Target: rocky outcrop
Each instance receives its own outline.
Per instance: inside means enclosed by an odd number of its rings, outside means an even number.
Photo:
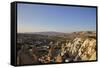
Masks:
[[[68,61],[67,59],[74,61],[81,61],[92,60],[96,60],[96,39],[87,37],[87,38],[76,37],[76,38],[71,41],[70,40],[67,44],[66,42],[65,48],[63,45],[61,54],[62,56],[66,54],[64,53],[68,53],[69,55],[69,57],[65,59]],[[74,58],[71,58],[72,57]]]

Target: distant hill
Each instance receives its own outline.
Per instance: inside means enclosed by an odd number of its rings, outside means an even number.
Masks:
[[[37,34],[44,35],[53,36],[66,35],[66,33],[59,32],[55,32],[51,31],[52,32],[47,31],[49,32],[34,32],[31,34]]]
[[[73,37],[72,38],[76,37],[85,36],[94,35],[92,36],[96,35],[96,32],[94,31],[80,31],[68,33],[59,32],[51,31],[47,31],[45,32],[35,32],[23,33],[20,34],[29,34],[42,35],[55,36],[70,37],[69,38]]]

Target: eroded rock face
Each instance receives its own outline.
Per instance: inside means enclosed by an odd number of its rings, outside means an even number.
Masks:
[[[83,60],[96,60],[96,49],[95,51],[96,47],[96,40],[94,39],[86,39],[83,44],[82,43],[80,50],[79,48],[79,53],[78,54],[81,58]],[[92,58],[92,56],[93,56],[93,57]]]
[[[73,57],[72,60],[75,61],[81,61],[92,60],[96,60],[96,39],[92,38],[86,38],[84,39],[80,37],[80,38],[77,37],[71,41],[67,43],[66,42],[65,51],[72,56],[69,57],[73,56],[71,57]],[[64,51],[63,52],[64,54]]]

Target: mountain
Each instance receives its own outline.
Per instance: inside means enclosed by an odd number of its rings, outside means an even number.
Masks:
[[[34,32],[31,34],[38,34],[43,35],[54,36],[65,35],[67,33],[57,32],[49,31],[47,32]]]

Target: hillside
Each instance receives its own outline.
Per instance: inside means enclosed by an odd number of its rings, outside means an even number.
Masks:
[[[96,45],[97,47],[96,40],[96,32],[94,31],[79,31],[81,32],[77,32],[67,33],[63,35],[64,34],[56,35],[58,34],[54,35],[56,34],[50,35],[48,37],[48,31],[47,34],[43,35],[39,33],[40,34],[24,34],[22,33],[18,34],[17,43],[17,52],[18,56],[16,57],[18,57],[17,62],[19,64],[25,64],[29,63],[31,64],[48,63],[57,63],[66,62],[83,61],[89,61],[98,59],[96,57],[97,52],[95,51],[97,50]],[[27,62],[26,60],[27,58]]]

